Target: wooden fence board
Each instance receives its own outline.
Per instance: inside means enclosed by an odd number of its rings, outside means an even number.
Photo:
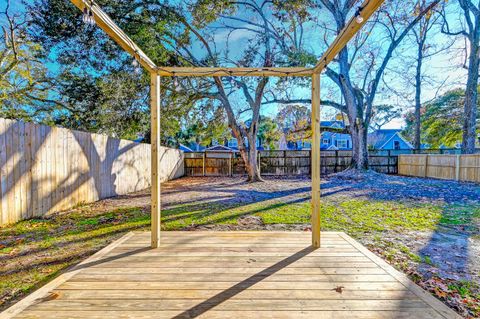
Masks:
[[[22,219],[45,215],[70,208],[77,204],[91,202],[104,198],[141,190],[150,186],[150,145],[116,139],[101,135],[68,130],[63,128],[52,128],[47,126],[4,119],[0,118],[0,225],[12,223]],[[163,148],[159,151],[162,155],[160,175],[162,181],[183,176],[183,153],[178,150]]]
[[[7,189],[7,174],[8,176],[7,167],[7,158],[6,143],[7,125],[5,120],[0,118],[0,223],[8,223],[8,218],[7,214],[8,210]]]
[[[480,154],[467,155],[433,154],[428,155],[424,154],[412,154],[410,155],[400,155],[398,165],[398,174],[407,176],[426,177],[448,180],[454,180],[472,182],[480,182]]]

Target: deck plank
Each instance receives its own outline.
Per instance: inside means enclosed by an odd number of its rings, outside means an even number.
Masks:
[[[162,232],[161,248],[149,249],[150,233],[134,233],[113,244],[40,289],[0,315],[0,319],[11,318],[107,318],[239,318],[244,317],[281,318],[460,318],[453,311],[411,282],[354,240],[340,232],[322,233],[322,247],[315,250],[310,247],[311,234],[307,232]]]
[[[278,311],[319,311],[323,310],[344,311],[355,311],[360,310],[367,311],[380,310],[389,311],[407,309],[423,309],[427,308],[424,302],[420,300],[345,300],[339,300],[299,299],[295,300],[287,299],[257,299],[253,300],[233,299],[224,300],[221,292],[218,298],[213,297],[207,300],[199,299],[158,299],[153,302],[149,300],[130,299],[126,300],[94,299],[96,300],[55,300],[47,301],[31,306],[30,310],[49,311],[81,311],[85,309],[89,309],[93,311],[116,310],[123,309],[129,311],[140,309],[153,311],[168,310],[188,310],[196,308],[195,313],[210,309],[229,311],[269,311],[273,310]]]
[[[235,286],[240,289],[256,289],[271,290],[284,289],[295,290],[324,289],[331,290],[337,287],[343,287],[350,290],[402,290],[406,287],[400,283],[395,281],[387,282],[347,282],[341,281],[337,282],[333,281],[327,282],[298,282],[293,285],[291,282],[265,282],[263,281],[253,284],[246,282],[241,283],[235,282],[218,282],[214,281],[208,282],[109,282],[108,284],[104,282],[80,282],[68,281],[60,286],[59,289],[82,290],[111,289],[135,290],[138,289],[191,289],[195,290],[208,289],[224,290]]]
[[[269,282],[307,282],[311,281],[320,282],[342,281],[349,282],[386,282],[397,281],[392,276],[387,274],[377,275],[285,275],[274,273],[264,273],[260,275],[256,274],[252,275],[246,274],[222,273],[217,272],[209,274],[186,274],[182,275],[164,274],[144,274],[140,273],[128,274],[110,274],[106,272],[102,274],[91,274],[84,271],[71,278],[70,281],[75,282],[79,281],[88,282],[94,282],[99,281],[107,283],[112,282],[158,282],[169,281],[182,282],[186,281],[203,282],[212,282],[212,280],[219,282],[225,281],[230,282],[241,282],[239,281],[252,282],[262,281]]]
[[[162,274],[179,275],[179,276],[187,274],[207,274],[212,275],[225,272],[223,264],[221,272],[218,267],[192,267],[179,267],[175,268],[157,267],[143,268],[135,267],[130,267],[127,263],[124,267],[112,268],[100,268],[100,267],[85,269],[82,273],[99,275],[106,274],[116,275],[147,274]],[[364,268],[346,267],[342,268],[338,267],[314,267],[306,268],[296,267],[294,268],[290,266],[276,271],[276,274],[289,275],[351,275],[366,274],[371,275],[380,274],[384,275],[387,274],[384,270],[378,267]],[[229,267],[227,271],[231,274],[247,274],[252,275],[261,272],[265,267]]]
[[[400,290],[343,290],[341,294],[333,289],[302,289],[304,290],[276,289],[267,292],[263,289],[253,289],[243,290],[239,289],[238,293],[231,298],[232,300],[239,299],[279,299],[288,300],[292,299],[345,300],[401,300],[405,299],[412,300],[418,300],[418,297],[406,289]],[[208,299],[220,294],[223,290],[199,289],[170,289],[162,290],[158,289],[142,290],[129,290],[115,289],[109,290],[105,289],[89,290],[66,290],[58,289],[54,291],[59,294],[63,300],[74,300],[79,299],[83,300],[96,299],[117,300],[140,299],[144,300],[175,299]]]
[[[269,311],[209,311],[196,317],[200,319],[249,318],[284,319],[350,319],[354,318],[359,319],[432,319],[443,318],[434,309],[423,309],[420,313],[417,308],[410,310],[384,311],[357,311],[353,314],[349,311]],[[104,311],[100,312],[90,311],[56,311],[56,319],[82,319],[86,318],[95,319],[113,318],[124,319],[148,319],[155,318],[161,319],[168,318],[189,319],[193,316],[185,315],[178,311]],[[45,319],[49,312],[39,311],[27,311],[17,318],[24,319]]]

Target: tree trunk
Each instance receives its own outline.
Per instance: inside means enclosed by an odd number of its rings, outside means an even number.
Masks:
[[[256,145],[255,143],[256,137],[246,135],[248,142],[248,151],[244,141],[244,137],[241,132],[236,126],[232,125],[231,127],[233,135],[237,140],[240,154],[245,164],[246,171],[248,176],[247,181],[250,182],[258,182],[263,181],[260,174],[259,168],[257,164],[258,157]]]
[[[249,137],[249,146],[248,159],[245,163],[248,176],[247,181],[250,182],[263,182],[263,179],[261,178],[258,161],[258,153],[257,151],[255,139],[253,139]]]
[[[478,93],[477,89],[479,76],[479,48],[478,39],[470,39],[470,52],[468,71],[468,76],[465,95],[464,116],[463,133],[462,152],[466,154],[471,154],[475,152],[476,136],[477,103]]]
[[[421,149],[421,86],[422,84],[421,75],[423,59],[423,51],[424,41],[420,41],[418,48],[417,65],[416,69],[415,86],[415,110],[414,114],[415,118],[414,149]]]
[[[369,165],[368,160],[367,135],[367,130],[362,120],[357,118],[357,121],[351,122],[350,127],[350,132],[352,139],[352,160],[351,167],[355,169],[364,170],[368,169]]]

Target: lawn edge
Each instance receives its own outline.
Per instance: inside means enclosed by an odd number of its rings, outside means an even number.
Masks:
[[[84,265],[98,260],[120,245],[134,235],[134,232],[129,232],[81,262],[71,267],[57,277],[38,289],[34,291],[7,309],[0,313],[0,319],[10,319],[14,317],[31,305],[35,303],[35,301],[44,297],[54,289],[68,280],[82,270]]]
[[[340,233],[341,238],[342,237],[376,264],[401,283],[409,290],[430,306],[442,316],[445,318],[461,319],[464,318],[444,303],[436,298],[409,279],[407,275],[395,269],[394,267],[359,243],[354,239],[345,233]]]

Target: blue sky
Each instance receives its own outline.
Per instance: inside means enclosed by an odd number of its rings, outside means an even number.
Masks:
[[[463,51],[464,43],[460,38],[447,50],[424,60],[423,72],[426,79],[422,89],[422,102],[430,101],[430,100],[450,89],[464,86],[466,81],[466,71],[462,66],[465,56]],[[383,80],[401,94],[396,94],[390,90],[384,93],[380,92],[376,95],[376,104],[391,104],[399,107],[405,112],[410,109],[414,102],[414,85],[406,85],[404,80],[399,77],[399,73],[395,71],[404,65],[413,63],[411,58],[416,55],[416,47],[406,47],[406,40],[405,45],[398,48],[394,58],[390,62]],[[232,33],[222,30],[217,30],[214,37],[219,43],[218,48],[222,49],[228,33],[230,37],[229,42],[231,46],[242,48],[246,47],[247,42],[253,33],[246,30],[238,30]],[[320,45],[322,35],[312,26],[305,30],[307,47],[304,47],[310,52],[314,52],[319,58],[325,49],[325,45]],[[322,84],[322,98],[332,99],[331,95],[335,96],[338,102],[340,95],[336,88],[328,78],[324,77]],[[436,32],[431,34],[427,42],[429,45],[441,47],[453,39],[440,33]],[[402,128],[405,124],[403,117],[399,117],[387,124],[384,128]],[[310,96],[310,89],[297,88],[293,94],[298,98],[305,98]],[[272,116],[276,115],[279,106],[272,105],[263,109],[264,114]],[[323,107],[322,118],[328,118],[338,112],[330,107]],[[454,21],[456,17],[453,12],[447,12],[450,21]],[[330,18],[329,14],[319,17],[327,22]],[[415,73],[411,73],[412,79]],[[332,37],[329,41],[334,41]],[[243,18],[240,12],[239,16]]]
[[[437,82],[432,85],[424,87],[423,92],[422,100],[427,101],[433,98],[437,95],[449,89],[463,86],[466,79],[466,70],[460,67],[464,59],[464,54],[461,49],[463,45],[463,41],[458,41],[450,51],[441,53],[426,61],[424,66],[425,74]],[[219,51],[225,51],[228,38],[229,48],[232,53],[229,55],[235,60],[235,52],[242,52],[242,48],[246,47],[253,33],[247,30],[238,30],[231,33],[225,30],[217,29],[220,24],[213,24],[211,30]],[[376,98],[376,103],[381,104],[386,103],[400,106],[406,111],[413,100],[413,87],[406,86],[395,72],[386,71],[385,79],[389,84],[399,90],[404,96],[399,96],[390,92],[383,94],[378,94]],[[321,43],[320,35],[315,32],[315,28],[312,26],[306,28],[305,33],[306,43],[310,43],[305,46],[308,51],[320,56],[325,48]],[[331,99],[335,92],[334,86],[327,79],[322,82],[322,93]],[[406,63],[411,63],[407,59],[398,57],[390,62],[389,69],[393,70]],[[297,88],[292,93],[295,97],[302,98],[310,97],[310,89],[306,88]],[[264,107],[262,112],[264,115],[275,116],[278,109],[278,105],[271,105]],[[385,128],[399,128],[403,126],[404,122],[403,118],[397,118],[386,125]],[[13,10],[17,11],[25,10],[20,0],[11,0],[11,5]],[[337,112],[332,109],[325,106],[322,113],[323,118],[327,119]],[[445,36],[441,35],[435,37],[430,39],[431,43],[442,44],[445,40]],[[201,56],[203,50],[198,46],[193,50]],[[54,63],[47,66],[54,72],[57,68]],[[232,24],[241,25],[241,22],[232,22]],[[242,12],[237,15],[242,18]],[[319,17],[329,19],[329,16]],[[275,78],[270,83],[275,83]],[[407,49],[406,55],[410,55]],[[246,15],[245,18],[251,18]]]

